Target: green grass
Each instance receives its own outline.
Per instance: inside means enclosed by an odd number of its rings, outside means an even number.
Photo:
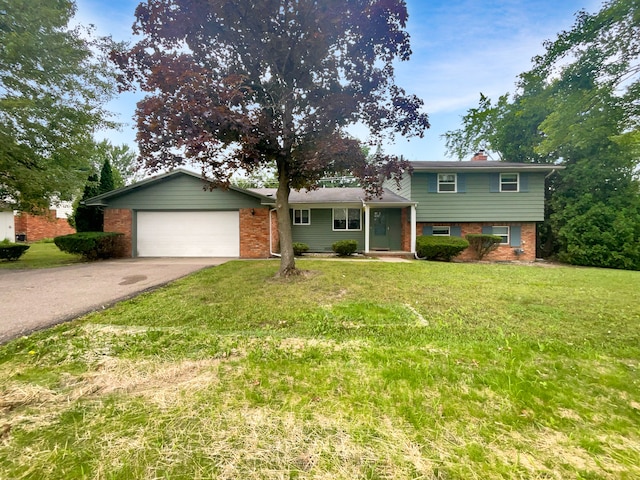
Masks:
[[[193,479],[217,478],[236,479],[486,479],[523,478],[640,479],[640,273],[600,269],[476,264],[352,262],[300,260],[298,264],[310,273],[290,281],[273,280],[277,262],[233,262],[198,273],[155,292],[124,302],[113,308],[0,346],[0,433],[0,478]]]
[[[81,256],[69,254],[61,251],[53,242],[42,242],[30,243],[30,247],[21,258],[15,261],[0,261],[0,269],[30,269],[47,268],[67,265],[75,263],[79,263],[85,261]]]

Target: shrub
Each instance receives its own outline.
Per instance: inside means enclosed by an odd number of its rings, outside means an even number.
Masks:
[[[337,255],[342,256],[349,256],[356,252],[357,248],[357,240],[342,240],[334,243],[333,242],[332,249]]]
[[[488,234],[467,234],[465,237],[469,243],[469,248],[474,252],[477,259],[480,260],[489,253],[497,249],[502,240],[503,239],[499,236]]]
[[[0,260],[4,260],[13,261],[17,260],[31,247],[23,244],[14,244],[7,241],[2,241],[0,244]]]
[[[416,253],[419,258],[429,260],[434,260],[449,261],[454,257],[458,255],[469,246],[469,242],[463,238],[450,236],[418,236],[416,240]]]
[[[294,242],[293,245],[294,256],[300,256],[309,250],[309,246],[307,244],[299,242]]]
[[[81,232],[79,233],[56,237],[53,241],[61,251],[73,254],[79,254],[90,260],[110,258],[117,256],[121,243],[123,237],[123,233],[107,232]]]

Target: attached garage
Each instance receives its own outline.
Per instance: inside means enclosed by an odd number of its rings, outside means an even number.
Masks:
[[[138,211],[136,217],[136,252],[138,257],[238,257],[240,253],[240,234],[239,211]]]
[[[262,203],[273,201],[260,194],[232,186],[225,188],[210,188],[197,173],[179,169],[86,200],[86,205],[95,205],[104,208],[104,230],[125,234],[121,256],[132,257],[225,257],[264,258],[270,255],[271,240],[270,207]]]

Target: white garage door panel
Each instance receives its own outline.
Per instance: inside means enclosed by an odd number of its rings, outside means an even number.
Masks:
[[[137,212],[137,255],[141,257],[235,257],[239,256],[239,211],[210,211],[182,212]]]

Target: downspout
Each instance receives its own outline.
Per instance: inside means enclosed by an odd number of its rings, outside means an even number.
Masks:
[[[366,200],[361,199],[364,211],[365,217],[365,228],[364,232],[365,236],[365,242],[364,251],[365,255],[369,253],[370,249],[370,230],[369,226],[370,220],[370,212],[369,205],[364,201]]]
[[[281,254],[273,252],[273,246],[272,225],[272,212],[276,211],[277,213],[277,209],[274,208],[269,210],[269,245],[270,255],[276,257],[280,258]]]

